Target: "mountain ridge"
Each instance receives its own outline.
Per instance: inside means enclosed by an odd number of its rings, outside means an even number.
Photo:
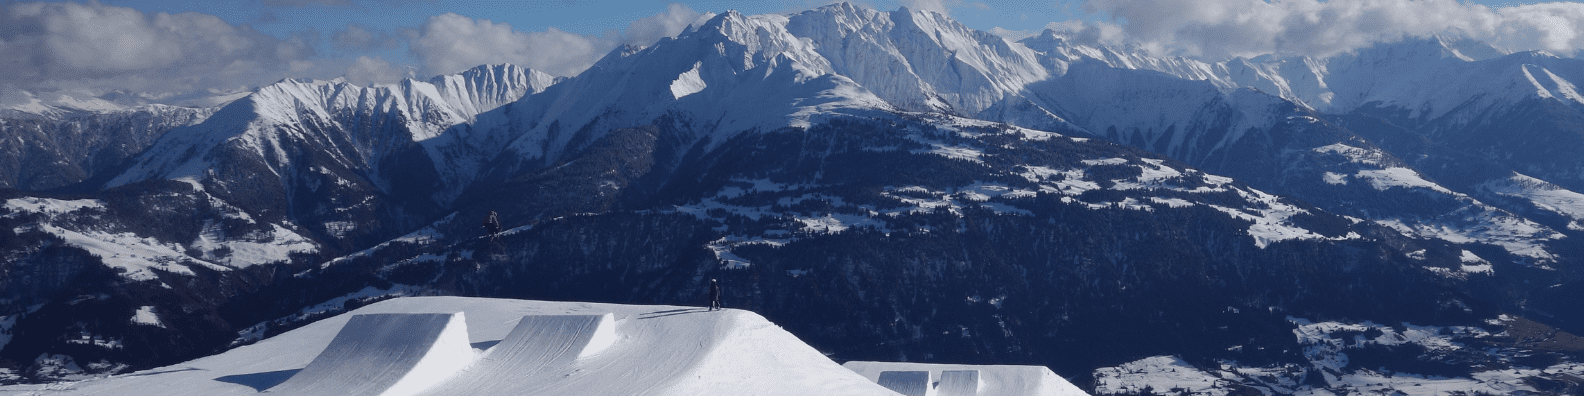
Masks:
[[[1427,119],[1444,108],[1394,88],[1372,91],[1327,80],[1344,74],[1315,59],[1269,57],[1212,63],[1080,45],[1051,32],[1018,43],[968,29],[940,14],[904,9],[888,13],[839,4],[791,15],[719,14],[651,46],[618,48],[579,76],[562,79],[507,65],[486,65],[455,75],[365,88],[341,81],[284,80],[228,105],[197,124],[167,131],[100,191],[67,194],[7,189],[0,221],[8,285],[55,278],[5,305],[0,320],[16,342],[0,348],[6,366],[33,379],[60,378],[52,368],[104,359],[99,371],[154,364],[124,352],[59,340],[64,332],[102,341],[195,340],[196,349],[238,346],[382,296],[426,293],[613,302],[692,303],[706,278],[727,281],[729,304],[754,309],[841,358],[1038,363],[1095,390],[1103,369],[1174,354],[1202,370],[1281,370],[1292,383],[1244,378],[1221,389],[1343,389],[1337,376],[1365,376],[1377,368],[1332,362],[1342,350],[1402,373],[1436,374],[1417,362],[1478,359],[1480,372],[1537,364],[1505,352],[1348,349],[1314,352],[1293,331],[1320,323],[1477,327],[1518,315],[1575,332],[1584,321],[1556,307],[1579,290],[1581,198],[1560,154],[1530,163],[1501,156],[1537,143],[1509,139],[1495,151],[1466,150],[1530,113],[1555,154],[1566,152],[1576,107],[1567,102],[1568,72],[1512,62],[1570,63],[1537,54],[1499,54],[1440,38],[1401,44],[1411,56],[1356,54],[1348,63],[1373,56],[1413,67],[1420,61],[1506,73],[1445,100],[1457,111]],[[154,329],[134,324],[78,325],[102,317],[134,317],[145,305],[158,312],[186,312],[203,327]],[[1505,346],[1494,331],[1456,333],[1461,346]],[[509,230],[491,242],[475,222],[495,210]],[[150,253],[130,268],[101,246],[135,246]],[[1524,349],[1565,365],[1579,351]],[[1340,113],[1324,111],[1370,95],[1381,97]],[[40,265],[52,259],[71,264],[63,270]],[[156,285],[226,285],[163,290]],[[166,231],[143,223],[169,217]]]

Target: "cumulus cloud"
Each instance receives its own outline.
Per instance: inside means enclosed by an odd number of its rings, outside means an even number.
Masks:
[[[305,35],[283,39],[264,34],[247,27],[232,25],[212,15],[193,13],[146,13],[129,8],[93,3],[32,3],[13,2],[0,4],[0,63],[6,72],[0,74],[0,83],[33,89],[46,85],[99,85],[110,89],[147,90],[184,90],[251,84],[262,78],[278,78],[280,72],[312,68],[313,36]]]
[[[1512,50],[1544,50],[1571,55],[1584,46],[1584,5],[1576,3],[1551,3],[1492,8],[1455,0],[1142,0],[1087,0],[1085,6],[1088,11],[1110,16],[1128,40],[1156,50],[1211,57],[1240,56],[1274,53],[1329,55],[1383,42],[1397,41],[1407,37],[1442,35],[1481,40]],[[1120,39],[1104,32],[1106,25],[1083,26],[1102,38]]]
[[[426,72],[433,74],[455,73],[480,64],[501,63],[512,63],[560,75],[570,75],[591,65],[599,48],[608,46],[597,38],[565,32],[554,28],[539,32],[523,32],[513,29],[510,24],[472,18],[452,13],[448,13],[429,18],[410,42],[411,53],[422,62]]]
[[[622,33],[621,43],[629,45],[650,45],[663,37],[675,36],[691,24],[696,22],[703,14],[681,4],[673,3],[668,6],[667,10],[663,13],[640,19],[630,23],[626,31]]]
[[[663,13],[634,21],[625,32],[611,32],[602,36],[583,35],[550,28],[544,31],[526,32],[515,30],[511,25],[449,13],[431,17],[420,27],[409,32],[409,47],[413,56],[421,61],[425,74],[455,73],[481,64],[512,63],[560,76],[572,76],[586,69],[619,44],[648,45],[663,37],[676,35],[702,14],[678,4],[673,4]]]
[[[354,84],[365,86],[381,83],[386,83],[414,77],[414,69],[394,64],[382,58],[361,56],[351,62],[345,75],[348,81]]]
[[[902,0],[898,2],[903,6],[911,10],[931,11],[945,15],[950,15],[951,8],[960,4],[960,0]]]

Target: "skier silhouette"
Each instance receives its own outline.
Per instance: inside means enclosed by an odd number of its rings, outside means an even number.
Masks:
[[[501,231],[501,227],[496,211],[491,210],[483,220],[483,226],[488,233],[492,242],[496,242]]]
[[[717,310],[721,309],[720,297],[721,293],[720,287],[716,279],[711,279],[710,282],[709,292],[710,306],[709,311]]]

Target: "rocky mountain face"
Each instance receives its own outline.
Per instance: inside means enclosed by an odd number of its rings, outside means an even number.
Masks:
[[[164,133],[176,128],[200,123],[213,113],[213,109],[151,105],[142,108],[96,113],[54,115],[50,117],[28,114],[15,114],[11,117],[0,117],[0,140],[7,142],[0,150],[0,187],[24,190],[51,190],[109,177],[111,173],[119,172],[131,158],[142,152]]]
[[[135,157],[81,173],[73,189],[49,192],[23,184],[1,197],[0,376],[37,382],[168,364],[249,342],[388,295],[436,294],[699,305],[708,279],[722,280],[728,306],[757,311],[838,359],[1043,364],[1097,394],[1367,392],[1420,382],[1467,393],[1578,392],[1584,312],[1579,312],[1584,200],[1567,148],[1579,138],[1569,60],[1538,53],[1509,53],[1447,39],[1412,40],[1329,59],[1263,57],[1212,63],[1074,43],[1054,32],[1013,43],[926,11],[881,12],[841,3],[787,16],[723,13],[649,47],[621,47],[578,76],[563,80],[512,66],[484,66],[453,76],[369,88],[335,81],[283,80],[150,140]],[[493,209],[510,229],[497,238],[485,237],[477,222]],[[1432,82],[1419,69],[1465,77],[1468,87]]]

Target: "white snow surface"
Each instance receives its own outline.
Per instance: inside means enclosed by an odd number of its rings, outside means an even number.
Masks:
[[[219,227],[212,221],[206,221],[206,226],[198,239],[192,242],[190,246],[204,253],[205,260],[235,268],[241,268],[260,264],[280,262],[289,260],[292,254],[317,252],[318,247],[309,239],[278,224],[270,224],[271,230],[267,232],[256,232],[245,235],[227,236],[219,232]],[[222,255],[216,251],[227,252]],[[254,222],[249,217],[248,222]]]
[[[1188,390],[1189,394],[1221,396],[1228,393],[1218,388],[1229,385],[1219,377],[1199,370],[1177,356],[1155,356],[1127,363],[1120,366],[1097,369],[1094,374],[1096,382],[1096,394],[1137,393],[1149,388],[1158,393],[1175,393],[1174,389]]]
[[[670,86],[674,99],[679,99],[699,92],[708,87],[707,83],[702,80],[699,75],[699,66],[702,63],[695,63],[694,67],[688,71],[681,74],[674,80]]]
[[[1377,190],[1384,191],[1394,187],[1413,188],[1424,188],[1447,194],[1454,194],[1453,192],[1441,186],[1424,179],[1413,169],[1398,167],[1391,167],[1378,170],[1360,170],[1355,176],[1366,180]]]
[[[444,380],[472,363],[475,356],[470,346],[463,314],[385,313],[352,315],[318,356],[284,382],[269,388],[269,393],[288,395],[361,395],[406,396],[417,394]]]
[[[856,361],[849,361],[842,366],[853,371],[872,381],[878,382],[881,373],[889,371],[909,371],[928,372],[929,384],[941,383],[943,371],[977,371],[979,383],[977,394],[985,396],[1001,395],[1054,396],[1088,396],[1088,394],[1043,366],[929,364],[921,363]],[[938,389],[930,388],[927,394],[934,395]]]
[[[1574,82],[1584,77],[1570,59],[1538,51],[1510,53],[1480,42],[1439,36],[1404,39],[1329,57],[1270,55],[1214,61],[1171,56],[1155,56],[1143,50],[1084,44],[1067,32],[1048,31],[1019,42],[1032,49],[1055,76],[1088,67],[1161,72],[1177,79],[1203,82],[1203,86],[1224,92],[1250,88],[1324,112],[1345,113],[1366,105],[1406,110],[1412,118],[1433,119],[1455,111],[1483,112],[1493,107],[1532,98],[1557,100],[1574,106],[1584,102]]]
[[[87,209],[100,209],[104,208],[104,202],[96,199],[68,200],[62,200],[50,198],[25,197],[6,200],[3,208],[11,212],[4,217],[16,217],[24,213],[44,214],[51,216],[69,213]]]
[[[155,311],[153,306],[141,306],[134,314],[131,319],[131,322],[135,324],[147,325],[159,327],[165,327],[164,325]]]
[[[1504,179],[1492,180],[1478,187],[1499,195],[1521,198],[1527,200],[1537,208],[1562,215],[1571,220],[1567,227],[1570,229],[1584,231],[1584,194],[1568,190],[1551,183],[1525,175],[1514,173],[1511,177]]]
[[[468,384],[480,394],[511,394],[592,395],[896,395],[834,362],[785,331],[752,312],[729,310],[711,312],[695,307],[626,305],[449,297],[409,297],[380,302],[210,357],[141,372],[63,384],[0,387],[0,393],[41,394],[160,396],[199,395],[247,395],[277,386],[310,364],[358,314],[465,314],[467,340],[484,355],[455,379],[501,368],[487,368],[496,348],[513,345],[507,340],[525,315],[612,315],[615,340],[602,351],[534,371],[508,381]],[[425,391],[440,395],[459,390],[444,382]]]
[[[155,281],[159,278],[155,270],[184,275],[194,275],[189,266],[201,266],[218,271],[227,271],[231,268],[187,256],[179,244],[165,243],[156,239],[142,237],[129,233],[112,233],[100,231],[75,231],[57,227],[47,223],[41,223],[18,227],[14,232],[40,231],[62,238],[66,244],[83,249],[100,258],[103,263],[122,272],[122,276],[135,281]]]
[[[507,336],[493,346],[475,363],[458,375],[435,387],[425,394],[438,395],[526,394],[556,394],[556,390],[541,387],[543,380],[536,378],[561,374],[558,369],[575,364],[581,359],[587,359],[612,346],[619,339],[615,331],[614,315],[608,313],[603,315],[546,315],[524,316]]]

